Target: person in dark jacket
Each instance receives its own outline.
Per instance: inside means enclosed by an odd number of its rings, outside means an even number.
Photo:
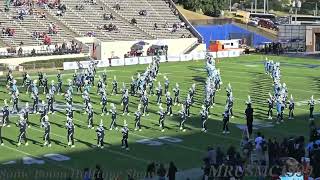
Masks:
[[[96,165],[96,169],[94,175],[94,179],[97,180],[103,180],[103,171],[102,171],[100,166],[98,165]]]
[[[170,163],[167,176],[169,180],[175,180],[176,178],[177,169],[173,162],[170,162]]]
[[[166,173],[166,169],[165,169],[163,164],[160,164],[159,168],[157,172],[158,177],[159,175],[159,180],[165,180]]]

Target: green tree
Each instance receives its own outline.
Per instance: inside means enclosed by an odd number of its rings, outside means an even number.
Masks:
[[[222,10],[225,3],[224,1],[226,0],[202,0],[201,3],[201,8],[203,13],[208,16],[218,17],[220,14],[221,10]]]
[[[191,11],[195,11],[201,7],[199,7],[200,3],[199,1],[201,0],[181,0],[177,2],[182,5],[184,9],[191,10]]]

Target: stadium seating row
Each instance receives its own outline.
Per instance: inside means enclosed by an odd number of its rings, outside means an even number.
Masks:
[[[65,11],[61,12],[56,6],[45,5],[37,3],[32,7],[27,5],[21,6],[15,6],[11,5],[9,11],[0,11],[0,19],[2,31],[1,39],[7,46],[36,45],[61,43],[65,41],[69,41],[76,37],[93,36],[103,41],[132,40],[155,39],[160,39],[164,38],[171,39],[185,37],[195,37],[184,23],[166,0],[127,0],[123,1],[105,0],[98,0],[93,2],[88,0],[81,0],[77,1],[71,0],[61,0],[61,4],[65,7]],[[4,8],[4,1],[0,1],[0,6]],[[54,28],[54,34],[50,29]],[[13,34],[5,33],[11,31]],[[144,10],[144,14],[140,13]]]

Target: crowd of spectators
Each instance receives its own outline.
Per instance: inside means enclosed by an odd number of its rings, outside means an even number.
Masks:
[[[0,57],[25,57],[53,55],[57,55],[74,54],[78,54],[82,52],[82,45],[74,41],[70,41],[72,42],[64,42],[61,44],[56,43],[54,46],[54,47],[49,45],[43,46],[43,49],[39,50],[34,49],[34,48],[30,51],[25,51],[21,45],[18,49],[17,51],[17,48],[11,47],[7,48],[7,53],[4,54],[0,53]]]
[[[239,151],[236,151],[235,146],[230,146],[226,151],[222,151],[220,147],[214,148],[209,146],[207,153],[203,159],[203,171],[204,177],[209,177],[211,168],[213,167],[217,168],[223,165],[231,166],[239,172],[244,172],[245,165],[252,165],[253,162],[257,166],[262,166],[275,167],[283,167],[285,161],[289,160],[294,161],[301,165],[309,163],[313,170],[312,172],[307,167],[302,173],[309,175],[308,173],[312,173],[310,177],[320,177],[320,131],[313,122],[311,125],[310,132],[309,142],[307,142],[304,136],[302,136],[283,138],[281,141],[276,137],[266,139],[262,133],[258,132],[254,138],[250,139],[245,136],[241,142]],[[283,174],[282,169],[272,168],[272,179],[278,179]]]
[[[11,36],[11,37],[15,36],[15,29],[13,28],[7,27],[3,27],[2,30],[2,35],[4,35]]]
[[[118,28],[115,24],[111,23],[107,24],[105,24],[97,27],[98,30],[105,30],[110,32],[113,31],[117,31],[118,29]]]

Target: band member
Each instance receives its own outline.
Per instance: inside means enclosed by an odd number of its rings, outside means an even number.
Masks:
[[[190,117],[190,109],[192,102],[191,97],[190,99],[190,94],[188,94],[186,100],[184,104],[187,116]]]
[[[117,129],[118,131],[117,122],[116,124],[117,115],[116,108],[114,104],[113,103],[109,104],[111,105],[111,109],[110,109],[112,121],[110,125],[110,129],[108,130],[113,130],[114,127],[116,131]]]
[[[159,105],[161,103],[162,91],[161,83],[159,82],[158,81],[158,86],[156,90],[157,100],[157,104]]]
[[[2,115],[3,113],[2,118],[3,127],[10,127],[10,123],[9,116],[10,113],[8,103],[7,105],[7,100],[4,100],[4,107],[2,109]]]
[[[20,115],[20,119],[18,123],[17,124],[18,128],[19,126],[19,132],[20,132],[18,136],[18,142],[17,146],[20,146],[22,141],[23,140],[25,144],[25,146],[29,146],[28,145],[26,134],[26,131],[27,125],[25,120],[22,115]]]
[[[26,79],[24,85],[26,88],[26,94],[30,93],[28,92],[31,91],[31,89],[32,81],[29,75],[30,74],[26,74]]]
[[[103,92],[102,95],[100,105],[101,103],[102,107],[101,112],[102,112],[101,116],[104,116],[105,112],[108,116],[109,114],[109,113],[107,109],[107,97],[105,92]]]
[[[29,127],[30,127],[29,118],[29,105],[28,101],[25,105],[25,107],[22,111],[22,114],[24,118],[25,119],[28,126]]]
[[[159,127],[160,127],[162,132],[164,132],[165,128],[165,123],[164,125],[165,118],[165,114],[166,114],[163,109],[160,103],[158,114],[159,112]]]
[[[295,105],[294,100],[292,95],[291,95],[289,103],[289,119],[294,119],[294,111]]]
[[[4,145],[2,137],[2,128],[4,124],[3,119],[0,119],[0,145],[3,146]]]
[[[180,119],[181,117],[180,124],[180,130],[184,132],[186,131],[185,126],[184,125],[187,119],[186,111],[185,110],[184,106],[181,106],[181,111],[179,112],[180,114]]]
[[[228,134],[230,133],[228,125],[229,123],[230,114],[229,109],[230,108],[226,107],[225,112],[222,114],[223,118],[223,134]]]
[[[38,88],[35,86],[33,86],[33,88],[31,96],[33,100],[33,105],[32,110],[34,114],[37,113],[38,115],[39,111],[39,99]],[[34,82],[34,85],[36,85],[36,82]]]
[[[122,139],[121,144],[122,142],[122,149],[126,149],[128,151],[129,149],[128,142],[129,128],[127,126],[126,120],[124,120],[124,126],[121,131],[122,133],[122,137],[123,135]]]
[[[173,116],[172,111],[172,107],[173,103],[172,99],[170,95],[170,92],[167,92],[166,95],[166,100],[167,110],[166,111],[167,115]]]
[[[153,80],[151,79],[148,84],[149,88],[149,93],[150,95],[154,95],[154,87]]]
[[[142,114],[140,110],[141,108],[141,104],[139,104],[138,107],[137,111],[135,113],[135,129],[133,130],[138,131],[136,130],[142,131],[141,128],[141,118]]]
[[[85,107],[85,109],[87,109],[90,102],[91,102],[90,96],[88,92],[89,91],[84,91],[84,92],[82,96]]]
[[[66,105],[66,114],[67,118],[69,118],[73,119],[73,109],[72,105],[67,102]]]
[[[142,111],[143,115],[141,116],[145,116],[145,115],[149,116],[148,109],[148,105],[149,101],[148,96],[146,90],[145,90],[142,97],[141,96],[141,100],[143,105],[143,113]]]
[[[57,93],[58,95],[62,93],[62,84],[63,84],[60,71],[59,71],[57,75]]]
[[[68,119],[66,123],[67,135],[68,146],[72,146],[70,147],[73,148],[75,147],[74,142],[74,125],[72,119],[68,118],[66,119]]]
[[[96,130],[97,136],[97,147],[100,147],[102,150],[104,147],[104,142],[105,130],[103,126],[103,120],[101,119],[100,123]]]
[[[169,86],[170,82],[166,76],[164,76],[165,82],[164,81],[165,88],[164,93],[166,94],[169,90]]]
[[[267,116],[268,114],[268,119],[272,120],[273,113],[274,103],[274,99],[272,95],[271,94],[270,92],[269,94],[269,98],[267,99],[268,105],[268,112]]]
[[[112,82],[112,91],[111,93],[113,96],[114,92],[117,96],[118,92],[117,90],[118,88],[118,83],[116,79],[116,76],[114,76],[114,78]]]
[[[104,84],[106,85],[107,83],[107,76],[106,69],[105,69],[102,74],[102,79]]]
[[[93,108],[91,104],[92,103],[89,103],[87,109],[86,109],[88,116],[88,128],[94,129],[93,124],[93,119],[94,113]]]
[[[123,114],[121,115],[125,115],[125,112],[128,116],[130,115],[129,112],[128,108],[129,106],[129,98],[128,91],[127,89],[123,95],[122,99],[121,100],[121,104],[123,107]]]
[[[17,90],[16,92],[12,93],[11,102],[13,102],[12,114],[13,113],[19,113],[19,109],[18,105],[19,101],[19,94]]]
[[[48,116],[47,115],[44,117],[44,121],[42,123],[41,127],[44,128],[44,135],[43,137],[44,141],[44,145],[42,146],[47,146],[48,144],[48,147],[51,147],[51,141],[50,136],[51,128],[51,124],[50,124]]]
[[[195,83],[191,85],[193,86],[190,88],[188,93],[189,93],[191,100],[191,104],[195,103],[194,102],[195,89],[196,87]]]
[[[42,123],[44,119],[44,116],[48,114],[48,109],[45,103],[45,101],[42,101],[42,110],[40,116],[40,123]]]
[[[312,94],[311,98],[308,103],[309,107],[310,114],[309,115],[309,120],[314,120],[314,114],[313,116],[314,107],[315,103],[313,95]]]
[[[205,106],[203,104],[202,106],[202,110],[200,112],[201,119],[202,123],[202,127],[201,131],[206,132],[207,132],[207,128],[206,123],[208,119],[208,111],[207,111]]]
[[[174,105],[177,105],[177,103],[179,107],[180,104],[180,100],[179,102],[180,97],[178,96],[180,96],[180,92],[179,85],[180,84],[176,83],[176,87],[173,89],[174,93],[174,100],[173,101]]]
[[[43,77],[42,81],[43,87],[43,94],[47,94],[49,91],[48,83],[48,79],[46,73],[43,73]]]
[[[48,111],[50,114],[54,114],[54,110],[53,106],[54,102],[54,97],[53,90],[52,92],[50,88],[48,95],[47,93],[47,97],[48,103],[47,107]]]
[[[130,89],[131,96],[134,96],[136,93],[136,81],[133,76],[131,76],[131,80]]]
[[[49,94],[50,92],[50,91],[54,94],[57,90],[56,86],[55,85],[54,80],[52,80],[51,83],[49,90]]]

